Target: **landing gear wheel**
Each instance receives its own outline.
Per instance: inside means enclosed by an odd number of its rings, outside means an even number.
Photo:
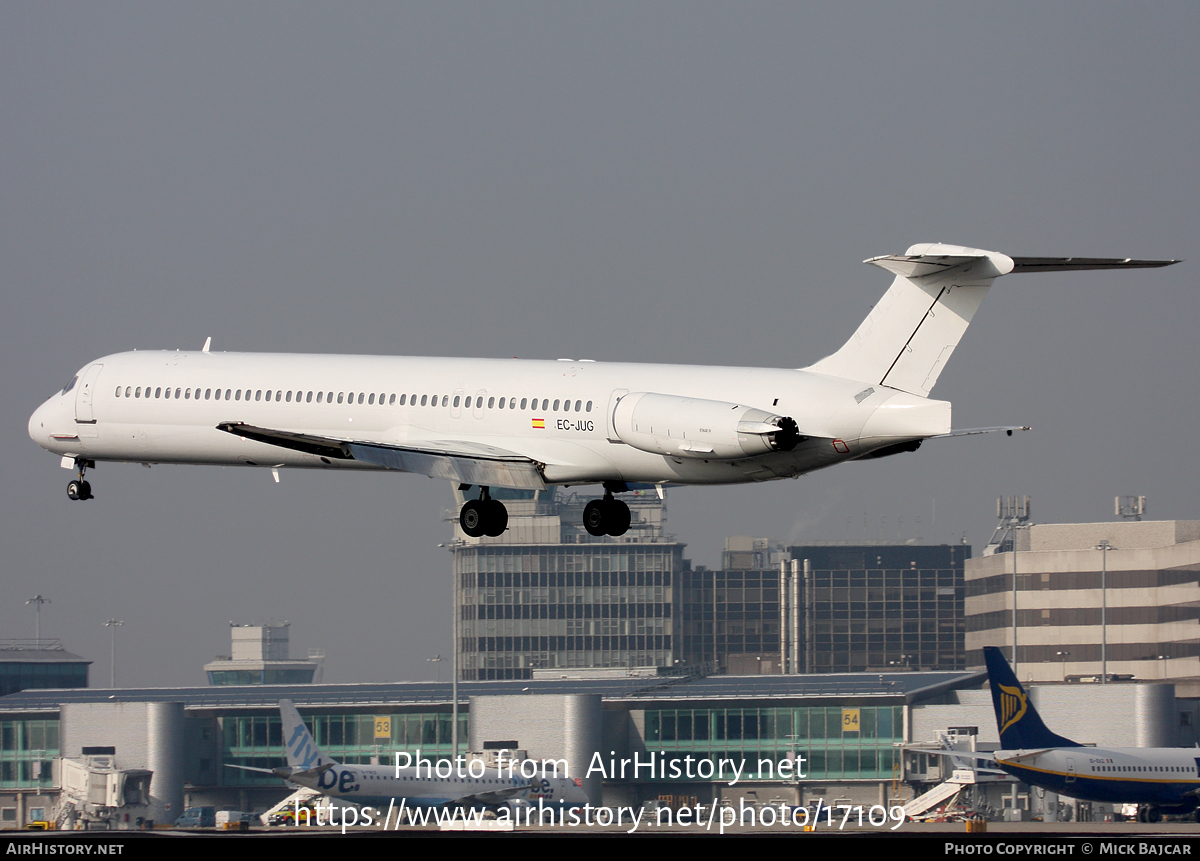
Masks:
[[[590,535],[599,537],[607,534],[608,518],[609,512],[603,500],[593,500],[585,506],[583,517],[583,524],[585,529]]]
[[[631,514],[628,505],[610,495],[601,500],[593,500],[585,507],[583,515],[583,526],[589,534],[597,537],[606,535],[615,536],[623,535],[630,528]]]
[[[93,498],[90,483],[85,480],[86,471],[90,467],[94,467],[94,462],[76,457],[75,464],[78,470],[78,479],[71,481],[68,485],[68,497],[73,500],[87,500]]]
[[[1162,813],[1157,807],[1151,806],[1146,809],[1145,820],[1146,822],[1152,824],[1158,823],[1162,821]]]
[[[470,537],[480,537],[485,535],[487,518],[486,513],[486,502],[482,500],[469,500],[461,507],[459,520],[461,528]]]
[[[612,536],[620,536],[627,532],[631,523],[631,513],[627,504],[620,500],[613,499],[608,501],[609,515],[610,520],[607,533]]]
[[[488,500],[484,502],[485,507],[484,530],[485,534],[490,537],[498,537],[503,534],[507,527],[508,521],[508,513],[506,507],[499,500]]]

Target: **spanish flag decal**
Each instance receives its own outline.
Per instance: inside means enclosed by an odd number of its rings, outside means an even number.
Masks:
[[[540,418],[532,418],[532,429],[545,429],[545,424],[544,419]]]

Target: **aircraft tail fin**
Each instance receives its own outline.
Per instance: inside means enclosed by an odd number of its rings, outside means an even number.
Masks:
[[[288,766],[297,771],[307,771],[329,766],[337,763],[318,749],[312,736],[292,701],[284,699],[279,701],[279,706],[282,725],[282,735],[286,751]]]
[[[811,366],[812,371],[886,386],[926,398],[983,300],[994,279],[1013,270],[1014,260],[1002,254],[965,247],[930,243],[911,246],[905,254],[877,257],[864,261],[895,273],[893,284],[846,343],[838,351]]]
[[[1006,750],[1024,750],[1061,747],[1080,747],[1080,744],[1051,732],[1045,725],[998,647],[984,647],[984,653],[1002,748]]]
[[[1179,261],[1096,258],[1056,258],[1010,257],[1000,253],[959,246],[929,243],[911,246],[905,254],[876,257],[863,261],[896,274],[893,284],[848,341],[837,351],[806,370],[876,384],[927,397],[995,279],[1008,273],[1165,267]]]

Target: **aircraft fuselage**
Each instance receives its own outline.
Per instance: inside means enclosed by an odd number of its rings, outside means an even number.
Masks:
[[[561,361],[286,354],[214,353],[198,351],[137,351],[104,356],[81,369],[72,386],[46,401],[30,418],[29,433],[42,446],[58,454],[94,461],[375,469],[382,467],[352,459],[340,460],[243,438],[217,429],[219,423],[234,422],[340,439],[398,445],[457,442],[491,445],[539,462],[547,485],[618,481],[646,483],[727,484],[793,477],[889,446],[950,431],[950,404],[875,385],[799,370]],[[793,418],[802,440],[790,450],[726,457],[720,449],[706,457],[704,433],[738,437],[729,427],[707,428],[704,414],[689,426],[659,426],[633,439],[640,449],[621,440],[632,432],[615,426],[618,401],[631,393],[660,393],[672,400],[727,404]]]

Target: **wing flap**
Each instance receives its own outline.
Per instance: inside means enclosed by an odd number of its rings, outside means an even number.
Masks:
[[[428,441],[406,445],[336,438],[253,426],[238,422],[223,422],[216,427],[228,433],[267,444],[338,460],[352,460],[399,471],[409,472],[466,484],[544,490],[543,464],[523,455],[489,445],[464,441]]]

